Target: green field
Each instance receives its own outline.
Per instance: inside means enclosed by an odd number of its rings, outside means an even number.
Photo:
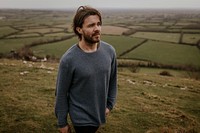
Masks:
[[[31,33],[27,34],[18,34],[12,35],[6,38],[8,39],[12,39],[21,38],[25,39],[25,37],[40,37],[40,34],[36,33]]]
[[[28,29],[23,31],[22,34],[27,34],[37,32],[43,34],[48,33],[59,32],[63,32],[64,30],[65,29],[57,28],[41,28],[39,29]]]
[[[111,113],[107,118],[107,123],[99,128],[98,133],[143,133],[147,132],[160,133],[173,133],[177,132],[184,133],[196,133],[200,132],[200,115],[199,111],[200,105],[199,99],[200,95],[200,81],[180,76],[178,75],[183,75],[182,72],[175,77],[160,76],[157,72],[162,71],[158,69],[156,71],[142,70],[137,73],[133,73],[125,68],[118,68],[118,89],[117,102],[115,107]],[[53,133],[57,132],[56,123],[56,119],[54,113],[55,91],[55,85],[58,67],[58,63],[41,63],[25,62],[14,60],[1,60],[0,67],[0,79],[0,102],[1,106],[0,111],[0,132],[12,133],[10,132],[23,133],[31,132],[38,133]]]
[[[1,27],[0,30],[0,37],[13,33],[17,31],[17,30],[14,29],[9,27]]]
[[[144,39],[130,37],[122,36],[109,36],[104,35],[102,36],[102,40],[103,40],[111,44],[116,50],[117,56],[118,56],[125,51],[131,48],[144,40]]]
[[[200,35],[198,34],[184,34],[183,37],[183,43],[196,44],[197,44],[197,43],[200,39]]]
[[[52,43],[44,45],[37,46],[32,48],[33,52],[37,55],[44,57],[47,55],[53,56],[57,58],[60,58],[67,50],[68,49],[74,44],[77,43],[77,39],[75,36],[74,38],[68,39],[68,40],[55,43]]]
[[[24,46],[32,43],[33,42],[43,40],[51,39],[53,37],[34,37],[30,38],[26,38],[10,39],[4,39],[0,40],[0,53],[8,53],[12,50],[15,50],[16,51]]]
[[[169,42],[173,42],[178,43],[180,36],[180,34],[174,33],[161,33],[157,32],[159,33],[153,32],[138,32],[134,34],[131,36],[136,37],[149,39],[156,40]]]
[[[162,42],[152,41],[148,41],[148,42],[144,44],[136,49],[121,57],[123,58],[127,58],[127,59],[131,58],[135,59],[148,60],[165,64],[185,65],[189,65],[200,66],[200,60],[199,62],[200,57],[200,53],[198,48],[194,46],[193,47],[191,46],[175,44],[168,43]]]

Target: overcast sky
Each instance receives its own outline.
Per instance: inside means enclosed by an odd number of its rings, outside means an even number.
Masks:
[[[39,8],[46,9],[50,8],[57,9],[63,9],[76,8],[80,6],[81,5],[88,5],[97,8],[133,8],[131,9],[138,8],[183,8],[194,9],[192,8],[199,9],[200,9],[200,0],[0,0],[0,8]]]

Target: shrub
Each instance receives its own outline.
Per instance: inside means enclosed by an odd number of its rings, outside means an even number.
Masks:
[[[187,72],[188,76],[193,79],[199,80],[200,78],[200,72],[188,71]]]
[[[172,76],[172,74],[169,74],[171,73],[167,71],[163,71],[159,73],[159,75],[166,76]]]
[[[129,70],[134,73],[137,73],[139,71],[139,67],[135,65],[136,66],[129,67]]]
[[[28,61],[31,60],[31,59],[33,56],[34,55],[32,50],[29,48],[31,47],[25,46],[23,47],[17,51],[18,58],[28,60]]]

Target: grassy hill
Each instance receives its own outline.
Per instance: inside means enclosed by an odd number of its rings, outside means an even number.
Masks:
[[[150,71],[142,69],[135,73],[134,73],[129,69],[120,67],[118,70],[118,89],[117,102],[115,108],[107,118],[107,124],[103,125],[99,130],[98,133],[171,133],[179,132],[184,133],[196,133],[200,132],[200,104],[199,100],[200,94],[200,81],[189,78],[183,75],[186,73],[176,71],[176,73],[170,72],[173,76],[163,76],[159,75],[160,69],[152,70]],[[27,62],[19,60],[13,60],[1,59],[0,62],[0,119],[0,132],[8,133],[12,132],[19,133],[27,133],[31,132],[38,133],[44,132],[53,133],[57,132],[56,123],[56,119],[54,115],[55,87],[58,63],[42,62]]]

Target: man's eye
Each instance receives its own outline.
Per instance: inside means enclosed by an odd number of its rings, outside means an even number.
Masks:
[[[100,22],[96,25],[101,26],[102,24]]]
[[[89,27],[93,27],[95,25],[93,24],[89,25],[87,26]]]

